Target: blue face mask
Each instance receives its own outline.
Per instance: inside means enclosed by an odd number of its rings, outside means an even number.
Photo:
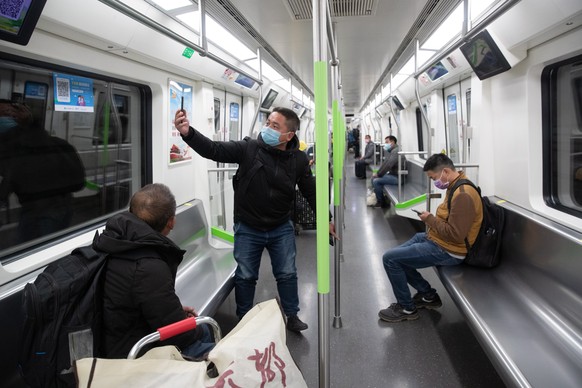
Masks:
[[[277,146],[283,143],[283,142],[279,140],[279,138],[281,134],[277,131],[269,127],[263,127],[261,131],[261,136],[264,142],[269,145],[273,147]]]
[[[17,126],[17,122],[11,117],[0,117],[0,133],[4,133],[7,132],[13,128]]]
[[[389,152],[391,150],[392,146],[390,143],[386,143],[388,144],[384,144],[384,148],[386,152]]]

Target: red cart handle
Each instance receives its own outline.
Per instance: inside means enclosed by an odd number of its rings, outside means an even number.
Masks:
[[[160,341],[163,341],[167,339],[185,332],[191,330],[195,329],[197,325],[195,317],[190,317],[185,319],[163,327],[158,329],[157,331],[160,337]]]

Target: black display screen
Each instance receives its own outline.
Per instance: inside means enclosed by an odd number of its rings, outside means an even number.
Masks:
[[[265,109],[269,109],[271,107],[275,100],[278,95],[278,92],[272,89],[270,89],[266,96],[261,105],[261,108]]]
[[[511,67],[506,59],[487,30],[484,30],[479,33],[467,43],[459,48],[469,63],[480,80],[483,80],[503,72],[509,70]]]
[[[0,39],[22,45],[27,45],[33,32],[47,0],[2,0],[0,3]]]

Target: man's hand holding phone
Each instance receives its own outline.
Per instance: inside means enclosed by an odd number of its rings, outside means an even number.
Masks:
[[[187,116],[186,111],[182,109],[181,109],[176,112],[175,116],[174,125],[183,136],[186,136],[189,132],[189,122]]]

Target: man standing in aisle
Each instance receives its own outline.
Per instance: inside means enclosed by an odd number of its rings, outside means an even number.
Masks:
[[[447,190],[444,200],[438,207],[435,215],[425,211],[418,216],[428,226],[427,233],[417,233],[413,238],[401,245],[387,251],[383,256],[383,263],[397,301],[379,312],[380,319],[389,322],[395,322],[419,319],[417,308],[425,308],[432,309],[440,307],[442,303],[436,291],[422,276],[417,269],[440,265],[460,265],[468,252],[466,241],[471,246],[476,239],[482,223],[483,211],[480,195],[472,186],[462,185],[455,190],[448,209],[448,200],[451,189],[459,179],[468,179],[464,173],[456,170],[452,160],[444,154],[434,154],[426,161],[423,170],[434,182],[435,188]],[[409,288],[409,284],[418,291],[412,298]]]
[[[240,141],[212,141],[191,127],[185,111],[181,110],[176,112],[174,124],[187,144],[203,157],[222,163],[238,163],[239,167],[233,179],[234,193],[234,257],[238,264],[235,274],[235,296],[237,307],[236,315],[241,318],[253,307],[255,290],[263,249],[268,250],[282,306],[287,318],[287,329],[296,332],[308,329],[307,325],[298,318],[299,304],[297,277],[295,262],[296,252],[294,226],[290,218],[294,202],[296,184],[315,212],[316,201],[315,180],[311,172],[307,155],[299,150],[299,141],[296,135],[300,124],[299,118],[292,110],[285,108],[274,108],[257,139],[246,138]],[[335,237],[335,227],[330,221],[330,233]]]

